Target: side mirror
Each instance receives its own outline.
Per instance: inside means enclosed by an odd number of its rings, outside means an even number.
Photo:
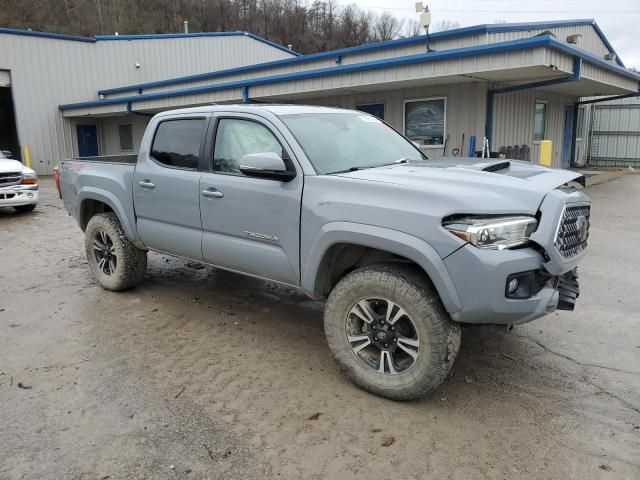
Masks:
[[[263,152],[244,155],[240,160],[240,170],[244,175],[252,177],[270,179],[285,182],[291,181],[296,176],[296,172],[292,170],[288,170],[284,160],[278,154],[271,152]]]

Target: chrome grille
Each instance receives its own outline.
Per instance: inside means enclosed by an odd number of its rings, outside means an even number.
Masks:
[[[555,245],[563,257],[567,258],[574,257],[586,249],[589,234],[590,218],[590,205],[582,205],[578,206],[566,206],[559,224],[555,241]]]
[[[22,179],[22,175],[20,171],[16,172],[0,172],[0,187],[9,186],[15,185],[20,183]]]

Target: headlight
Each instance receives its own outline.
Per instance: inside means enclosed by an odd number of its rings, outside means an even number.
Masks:
[[[37,184],[37,175],[34,173],[29,172],[25,172],[24,174],[23,172],[21,184]]]
[[[524,216],[486,217],[470,216],[460,216],[454,219],[444,219],[443,226],[456,236],[479,248],[488,249],[501,249],[510,248],[525,244],[529,241],[529,236],[537,228],[537,221],[534,217]]]

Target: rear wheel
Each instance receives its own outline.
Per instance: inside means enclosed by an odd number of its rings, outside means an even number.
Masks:
[[[356,385],[372,393],[396,400],[414,399],[438,387],[448,375],[458,351],[461,337],[460,326],[451,320],[434,289],[422,271],[410,265],[396,264],[379,264],[361,268],[344,277],[331,292],[325,308],[325,331],[329,346],[339,366]]]
[[[36,204],[27,204],[29,205],[24,205],[16,206],[14,207],[17,212],[21,213],[25,213],[33,211],[36,207]]]
[[[115,214],[110,212],[95,215],[90,220],[85,231],[85,247],[88,263],[98,282],[103,288],[113,291],[120,291],[134,286],[142,281],[146,272],[147,260],[146,251],[139,249],[132,244],[126,236]]]

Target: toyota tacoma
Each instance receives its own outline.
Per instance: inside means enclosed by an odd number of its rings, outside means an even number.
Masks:
[[[461,324],[522,324],[559,309],[573,310],[579,291],[576,268],[585,254],[589,230],[590,201],[579,186],[585,179],[577,172],[551,169],[520,161],[467,158],[428,159],[415,145],[383,121],[364,113],[333,108],[277,105],[204,106],[161,113],[151,118],[137,155],[64,160],[61,164],[61,188],[64,205],[85,233],[85,249],[90,268],[103,289],[118,291],[130,288],[144,279],[149,249],[296,287],[313,299],[325,299],[324,327],[328,344],[339,366],[358,387],[397,400],[416,398],[439,386],[448,375],[460,346]]]

